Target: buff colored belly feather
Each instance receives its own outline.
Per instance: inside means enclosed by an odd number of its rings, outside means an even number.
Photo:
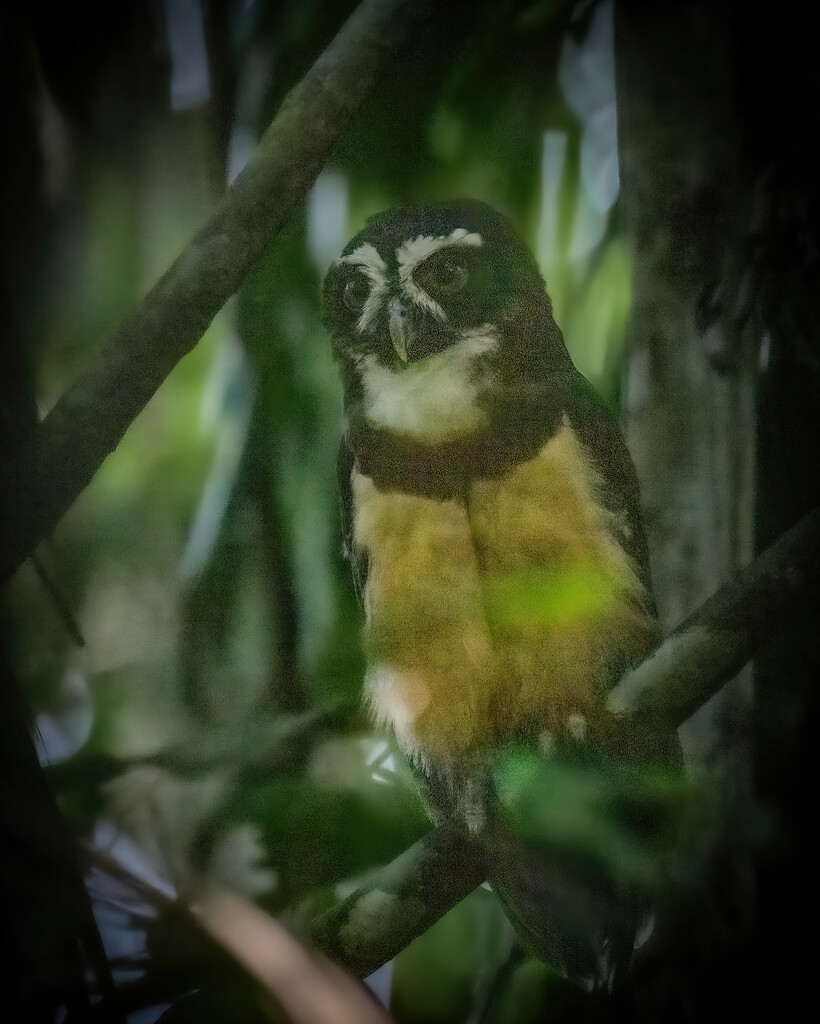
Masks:
[[[365,649],[369,667],[366,686],[376,721],[393,728],[403,748],[420,759],[456,757],[485,744],[545,730],[561,732],[572,715],[590,716],[601,703],[613,677],[646,654],[654,638],[654,625],[644,606],[645,591],[617,538],[625,528],[600,502],[601,481],[572,429],[565,423],[534,458],[499,478],[474,481],[465,500],[441,501],[399,492],[378,492],[369,477],[353,474],[357,545],[367,552]]]

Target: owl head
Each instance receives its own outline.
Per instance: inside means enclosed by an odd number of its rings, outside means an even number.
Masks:
[[[368,406],[373,421],[414,435],[425,431],[439,437],[466,431],[478,417],[481,389],[494,381],[537,376],[568,359],[562,338],[552,318],[551,305],[534,259],[518,237],[508,219],[480,201],[462,201],[388,210],[371,218],[328,271],[324,285],[324,315],[342,371],[347,408]]]

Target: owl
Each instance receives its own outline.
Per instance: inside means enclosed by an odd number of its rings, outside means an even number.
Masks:
[[[627,668],[642,660],[657,640],[636,474],[615,419],[570,359],[536,263],[505,216],[472,200],[389,210],[370,219],[328,271],[323,291],[324,316],[342,379],[346,425],[338,462],[345,547],[364,614],[365,694],[374,722],[391,730],[415,766],[433,819],[457,816],[476,834],[487,828],[487,763],[508,743],[533,744],[545,753],[582,740],[602,712],[608,690]],[[508,842],[498,842],[490,879],[522,932],[551,962],[569,972],[595,963],[595,943],[575,944],[548,924],[543,941],[514,890],[538,889],[531,876],[521,883]],[[542,909],[547,917],[555,910],[550,895]]]

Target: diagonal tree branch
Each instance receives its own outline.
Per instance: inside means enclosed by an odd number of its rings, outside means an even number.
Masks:
[[[820,509],[814,510],[702,606],[661,644],[657,651],[624,678],[611,694],[610,707],[619,729],[676,728],[732,678],[747,660],[791,622],[798,610],[809,611],[820,606]],[[307,937],[318,949],[353,972],[365,976],[380,967],[470,893],[485,877],[480,855],[451,823],[439,826],[350,895],[311,924]]]
[[[486,877],[480,850],[468,841],[462,828],[454,823],[447,823],[437,827],[377,873],[366,883],[310,924],[305,938],[310,944],[334,961],[363,978],[391,959],[479,885]]]
[[[677,728],[743,667],[758,650],[774,637],[802,611],[816,609],[820,600],[820,508],[812,511],[677,627],[648,659],[626,674],[610,695],[609,709],[633,728]]]
[[[306,195],[333,146],[372,91],[384,71],[402,53],[425,23],[432,24],[446,6],[423,0],[364,0],[302,81],[288,95],[246,167],[233,184],[219,208],[133,312],[118,327],[94,362],[59,400],[39,428],[25,475],[10,489],[14,500],[0,503],[0,582],[16,569],[59,521],[179,360],[193,348],[215,316]]]

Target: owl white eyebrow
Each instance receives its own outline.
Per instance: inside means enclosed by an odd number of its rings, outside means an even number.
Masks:
[[[374,284],[386,281],[387,266],[379,253],[372,244],[367,242],[360,245],[352,252],[339,258],[337,263],[353,265],[361,269]]]
[[[448,235],[443,235],[435,237],[422,235],[403,243],[396,251],[396,255],[400,279],[404,281],[410,278],[417,266],[433,253],[447,246],[463,245],[478,247],[483,244],[482,236],[476,232],[470,232],[464,228],[457,228]]]
[[[446,315],[440,304],[415,282],[412,275],[417,267],[435,252],[443,248],[462,245],[478,247],[483,244],[482,236],[476,232],[470,232],[464,228],[457,228],[448,235],[434,236],[422,235],[403,243],[396,251],[399,277],[402,290],[407,298],[426,309],[440,322],[446,322]]]
[[[337,263],[351,265],[362,271],[371,282],[371,290],[365,303],[357,323],[357,328],[360,333],[368,329],[374,320],[381,305],[382,299],[388,288],[387,265],[372,243],[363,243],[350,254],[340,257]]]

